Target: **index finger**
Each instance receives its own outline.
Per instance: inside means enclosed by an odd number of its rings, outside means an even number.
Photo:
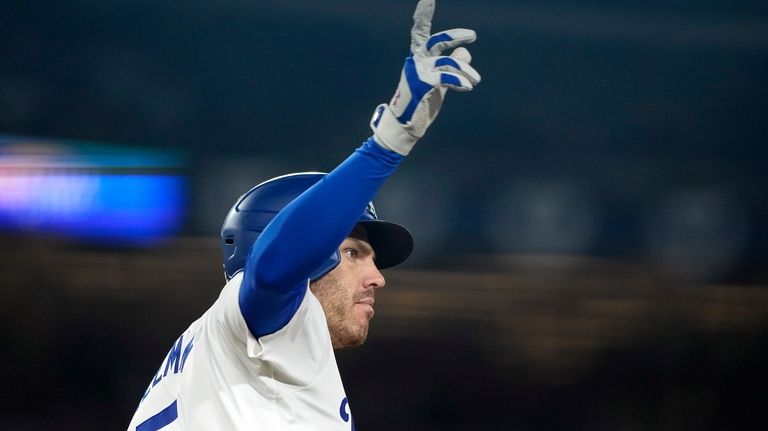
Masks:
[[[420,0],[417,5],[413,16],[414,24],[411,31],[411,53],[415,56],[419,51],[419,47],[424,46],[429,38],[431,29],[431,23],[435,7],[435,0]]]

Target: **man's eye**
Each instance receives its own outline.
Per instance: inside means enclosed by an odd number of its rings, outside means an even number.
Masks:
[[[345,254],[347,254],[349,257],[354,258],[358,256],[358,252],[356,249],[350,248],[348,248],[344,250]]]

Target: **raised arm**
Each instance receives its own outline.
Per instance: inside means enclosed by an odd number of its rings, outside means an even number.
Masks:
[[[317,267],[333,253],[352,229],[363,211],[382,185],[425,132],[438,113],[448,88],[466,92],[480,81],[480,76],[469,64],[471,57],[465,48],[455,49],[451,56],[442,56],[443,51],[475,41],[475,32],[464,29],[454,29],[429,36],[435,1],[422,0],[417,5],[411,37],[411,55],[406,58],[397,91],[389,104],[381,104],[375,111],[370,124],[374,134],[345,161],[280,211],[263,231],[248,255],[239,297],[241,311],[252,334],[257,337],[276,332],[290,320],[302,301],[309,278]]]

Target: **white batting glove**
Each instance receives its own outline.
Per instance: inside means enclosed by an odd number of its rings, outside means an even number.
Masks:
[[[419,0],[413,17],[414,25],[411,31],[411,56],[406,58],[397,91],[389,104],[382,104],[377,107],[370,124],[374,134],[374,139],[378,144],[403,156],[407,155],[435,118],[441,107],[448,88],[458,91],[470,91],[481,79],[479,73],[470,65],[471,57],[469,50],[459,46],[476,41],[476,33],[472,30],[459,28],[440,32],[430,36],[431,24],[435,6],[435,0]],[[443,51],[454,49],[450,56],[443,56]]]

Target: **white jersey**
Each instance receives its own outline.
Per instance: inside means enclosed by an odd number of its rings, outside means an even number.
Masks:
[[[266,430],[352,430],[354,426],[333,351],[323,309],[308,287],[301,305],[288,323],[275,333],[257,339],[250,333],[240,311],[238,300],[242,271],[229,281],[212,307],[188,328],[174,344],[151,382],[129,426],[129,431]]]

